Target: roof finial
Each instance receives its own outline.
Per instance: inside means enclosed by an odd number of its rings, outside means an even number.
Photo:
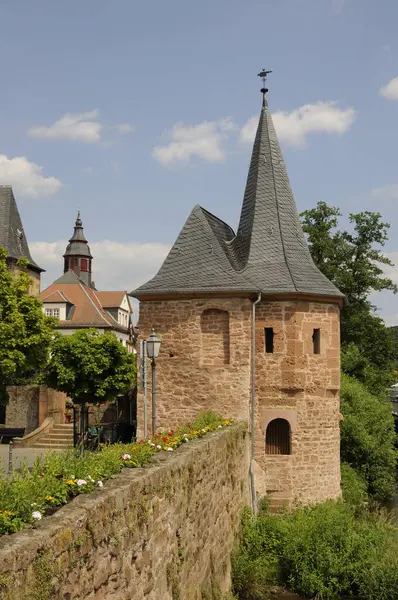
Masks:
[[[80,209],[78,208],[77,216],[75,226],[76,227],[82,226],[82,222],[80,216]]]
[[[265,84],[268,74],[273,73],[271,72],[273,71],[264,69],[257,75],[262,79],[263,85],[261,92],[263,95],[263,107],[265,107],[266,103],[265,96],[268,91],[268,90],[265,86]]]

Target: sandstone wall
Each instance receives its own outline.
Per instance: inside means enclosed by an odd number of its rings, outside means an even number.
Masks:
[[[145,469],[125,470],[118,476],[105,484],[103,489],[86,496],[81,496],[55,514],[38,523],[37,530],[23,532],[0,538],[0,597],[4,600],[106,600],[193,600],[216,599],[219,592],[226,592],[230,584],[230,553],[239,523],[241,508],[249,502],[248,479],[248,440],[244,425],[238,424],[180,448],[176,452],[157,455],[152,465]]]
[[[293,501],[307,503],[320,501],[340,495],[340,416],[339,409],[340,361],[339,305],[330,302],[264,299],[256,307],[256,403],[255,448],[257,489],[258,493],[283,493]],[[146,339],[152,327],[163,340],[157,364],[157,398],[158,426],[185,422],[204,410],[214,410],[249,422],[251,398],[251,316],[252,304],[249,299],[147,301],[140,302],[140,339]],[[265,440],[267,425],[276,418],[288,420],[291,433],[291,455],[266,455]],[[265,346],[265,327],[273,330],[273,352],[267,353]],[[320,330],[320,354],[314,354],[313,335],[314,329]],[[142,436],[142,393],[138,398],[138,431]],[[150,369],[148,364],[148,423],[150,423]]]
[[[261,301],[256,310],[256,428],[255,450],[256,460],[265,473],[266,492],[289,492],[296,502],[316,502],[340,495],[340,411],[339,407],[340,371],[340,349],[339,306],[333,303],[286,301],[274,302]],[[264,450],[267,424],[274,418],[285,418],[291,425],[291,455],[267,455]],[[264,329],[268,327],[274,330],[274,353],[266,353]],[[320,329],[320,353],[315,355],[312,338],[314,329]]]
[[[158,426],[174,426],[182,421],[188,421],[204,410],[215,410],[231,418],[248,420],[250,395],[251,315],[251,303],[249,299],[239,299],[141,302],[139,319],[140,339],[146,340],[152,328],[161,337],[162,343],[156,369],[157,414]],[[142,394],[138,396],[138,433],[142,436]],[[148,362],[148,406],[150,412],[150,402],[151,370]]]

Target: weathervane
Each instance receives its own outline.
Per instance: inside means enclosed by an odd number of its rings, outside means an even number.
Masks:
[[[267,76],[273,71],[264,69],[257,75],[262,79],[263,85],[263,86],[261,90],[264,96],[268,91],[268,89],[264,87],[267,79]]]

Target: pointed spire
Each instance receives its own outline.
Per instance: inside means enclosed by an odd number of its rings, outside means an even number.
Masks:
[[[264,295],[302,295],[344,297],[341,293],[317,268],[312,260],[303,232],[282,154],[268,107],[265,84],[267,76],[271,71],[262,70],[259,74],[263,81],[262,94],[262,106],[249,169],[238,230],[236,236],[226,224],[197,205],[192,212],[172,249],[155,277],[132,293],[135,297],[153,296],[157,294],[201,293],[257,293],[261,291]]]
[[[262,107],[254,143],[237,235],[231,245],[232,256],[239,269],[263,292],[275,293],[284,291],[335,295],[339,292],[314,265],[304,236],[289,179],[266,99],[267,88],[263,87],[261,91],[263,95]],[[263,71],[258,75],[264,78],[269,72]]]
[[[75,223],[73,235],[70,239],[63,257],[64,257],[64,274],[69,270],[73,270],[80,279],[87,285],[91,286],[91,267],[92,255],[83,231],[83,226],[80,214],[80,210],[78,210],[77,217]]]
[[[7,250],[8,258],[16,262],[20,257],[24,256],[28,259],[31,269],[39,273],[45,271],[38,266],[32,258],[22,224],[17,205],[13,192],[12,187],[8,185],[0,185],[0,245]]]

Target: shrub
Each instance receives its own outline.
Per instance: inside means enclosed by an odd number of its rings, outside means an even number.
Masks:
[[[263,514],[256,519],[245,514],[242,520],[241,534],[238,547],[233,556],[233,588],[241,600],[259,600],[266,597],[267,590],[273,582],[285,586],[306,597],[332,598],[346,594],[360,594],[362,598],[389,600],[398,599],[396,546],[398,542],[398,528],[380,514],[363,511],[359,516],[347,502],[331,501],[311,507],[298,509],[294,512],[276,515]],[[378,585],[381,590],[377,596]]]
[[[368,498],[367,491],[367,487],[366,483],[359,473],[356,472],[354,468],[347,464],[343,463],[341,466],[341,479],[343,499],[349,504],[357,509],[363,508]]]
[[[395,490],[395,472],[397,455],[394,445],[396,437],[390,403],[386,400],[370,394],[362,384],[347,375],[342,374],[341,387],[341,409],[344,419],[341,425],[341,455],[342,461],[348,463],[359,473],[366,483],[368,491],[371,495],[380,500],[391,498]]]

